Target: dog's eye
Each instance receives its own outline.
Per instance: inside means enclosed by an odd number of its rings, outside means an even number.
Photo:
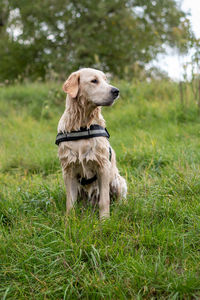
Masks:
[[[91,82],[97,84],[98,82],[98,80],[97,79],[93,79],[92,81],[91,79]]]

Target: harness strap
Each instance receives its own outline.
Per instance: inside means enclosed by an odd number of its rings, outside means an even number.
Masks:
[[[88,179],[84,178],[78,178],[79,183],[84,186],[87,185],[91,184],[92,183],[96,180],[97,180],[97,176],[96,173],[93,177]],[[112,155],[112,151],[110,146],[109,148],[109,161],[111,161]]]
[[[109,161],[111,161],[112,155],[112,151],[110,146],[109,148]]]
[[[58,145],[62,142],[67,141],[72,141],[76,140],[92,138],[97,137],[105,137],[109,139],[110,136],[106,128],[96,124],[92,125],[91,125],[89,129],[85,128],[80,128],[80,130],[78,131],[73,131],[69,133],[63,132],[65,133],[59,133],[57,134],[55,144]],[[97,181],[97,175],[92,176],[94,177],[88,179],[84,178],[78,178],[79,183],[84,186],[93,183],[96,179]],[[110,146],[109,148],[109,161],[111,161],[112,155],[112,151]]]
[[[95,124],[96,125],[91,125],[89,129],[85,128],[80,128],[80,130],[78,131],[73,131],[69,133],[66,132],[57,134],[55,144],[60,145],[58,144],[64,141],[72,141],[76,140],[92,138],[96,137],[100,137],[100,136],[104,137],[109,138],[110,136],[106,128],[103,127],[99,125]]]
[[[88,179],[84,178],[79,179],[79,183],[84,186],[92,183],[97,180],[97,176],[96,173],[93,177]]]

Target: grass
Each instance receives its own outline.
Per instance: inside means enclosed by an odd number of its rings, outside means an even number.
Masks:
[[[110,220],[99,222],[98,212],[79,204],[72,215],[65,221],[65,190],[57,154],[57,147],[54,145],[57,123],[64,108],[64,94],[59,91],[60,85],[53,83],[39,83],[1,87],[0,94],[0,121],[2,129],[0,133],[0,187],[0,294],[3,299],[179,299],[200,299],[200,183],[200,142],[199,138],[200,122],[195,105],[191,99],[184,108],[179,105],[177,84],[167,82],[135,83],[129,84],[120,82],[121,98],[114,106],[103,110],[111,137],[111,143],[117,154],[119,169],[128,182],[129,191],[127,204],[112,203]]]

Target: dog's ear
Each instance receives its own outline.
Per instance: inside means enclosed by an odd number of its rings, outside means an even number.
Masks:
[[[64,92],[68,93],[72,98],[76,98],[78,93],[79,87],[79,83],[80,73],[78,72],[74,72],[74,74],[73,72],[65,82],[63,85],[63,88]]]

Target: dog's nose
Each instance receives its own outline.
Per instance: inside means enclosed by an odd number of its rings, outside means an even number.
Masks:
[[[113,87],[111,90],[112,95],[116,98],[119,94],[119,90],[118,89]]]

